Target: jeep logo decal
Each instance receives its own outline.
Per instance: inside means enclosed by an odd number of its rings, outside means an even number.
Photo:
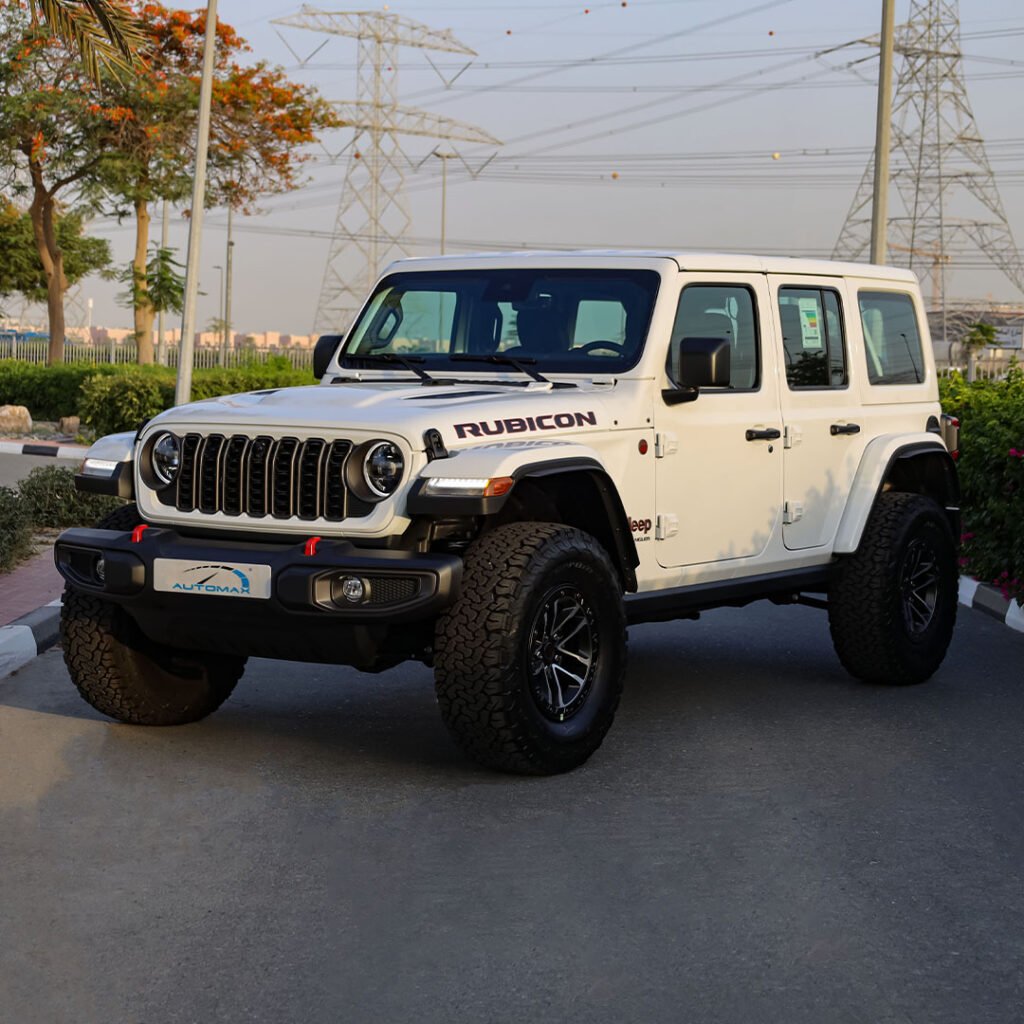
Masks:
[[[459,423],[454,425],[458,438],[492,436],[546,430],[564,429],[588,425],[596,426],[597,422],[596,413],[592,411],[568,413],[546,414],[535,417],[529,416],[471,423]]]

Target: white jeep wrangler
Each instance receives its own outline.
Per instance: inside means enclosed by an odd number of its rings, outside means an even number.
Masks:
[[[78,486],[132,500],[96,529],[69,529],[56,544],[55,560],[67,583],[62,626],[65,657],[74,683],[92,706],[123,722],[158,725],[199,720],[227,699],[250,656],[333,662],[375,672],[414,658],[433,666],[441,717],[464,750],[486,766],[521,773],[556,773],[579,766],[597,749],[612,723],[624,681],[627,624],[697,617],[702,610],[766,599],[826,608],[837,654],[850,673],[871,683],[910,684],[928,679],[945,656],[957,609],[958,490],[952,422],[942,416],[921,294],[911,272],[873,266],[703,253],[528,254],[403,260],[387,270],[346,336],[321,336],[314,352],[318,386],[262,391],[193,403],[155,416],[136,433],[103,438],[88,452]]]

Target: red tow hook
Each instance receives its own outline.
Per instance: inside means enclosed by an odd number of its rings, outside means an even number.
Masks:
[[[310,557],[315,555],[317,550],[317,546],[321,539],[319,536],[318,536],[307,539],[304,549],[304,555]]]
[[[133,529],[131,537],[131,542],[136,544],[140,542],[143,534],[150,526],[147,524],[140,524]]]

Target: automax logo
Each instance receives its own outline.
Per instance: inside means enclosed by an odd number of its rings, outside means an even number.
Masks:
[[[183,572],[183,576],[194,574],[207,573],[202,579],[186,582],[180,581],[173,584],[172,589],[176,591],[218,595],[249,596],[251,588],[249,577],[242,570],[228,566],[218,565],[203,565],[191,567]]]

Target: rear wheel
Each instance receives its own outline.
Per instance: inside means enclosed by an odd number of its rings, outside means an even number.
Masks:
[[[522,774],[553,774],[579,767],[598,748],[611,725],[621,694],[626,655],[626,629],[620,582],[602,545],[584,532],[555,524],[514,522],[485,535],[467,552],[461,597],[439,621],[435,657],[436,690],[442,716],[451,733],[471,757],[489,767]]]
[[[945,657],[955,622],[958,597],[958,575],[955,541],[944,513],[933,500],[915,493],[887,492],[880,495],[866,525],[858,552],[842,560],[837,566],[829,591],[829,620],[834,646],[841,661],[850,673],[868,682],[895,685],[922,683],[934,673]]]

